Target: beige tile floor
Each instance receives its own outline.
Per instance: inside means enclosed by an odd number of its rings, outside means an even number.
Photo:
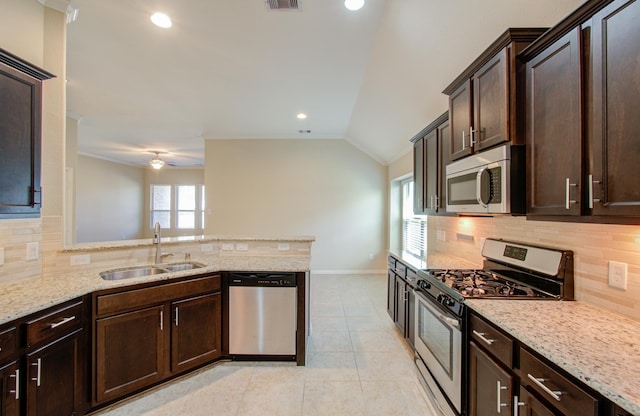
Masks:
[[[410,350],[403,341],[386,311],[386,275],[313,275],[311,279],[311,335],[308,342],[307,365],[298,367],[291,363],[259,362],[225,362],[206,367],[188,375],[96,413],[101,416],[148,415],[212,415],[261,416],[310,415],[430,416],[435,414],[417,380]]]

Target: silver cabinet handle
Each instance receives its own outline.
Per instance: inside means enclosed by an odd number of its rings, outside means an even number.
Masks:
[[[574,204],[578,201],[574,200],[570,200],[570,187],[577,187],[577,184],[573,183],[570,182],[570,178],[567,177],[565,183],[565,209],[569,210],[572,203]]]
[[[50,329],[54,329],[57,327],[65,324],[76,319],[75,315],[70,317],[63,318],[60,322],[50,324]]]
[[[462,150],[465,150],[466,149],[465,138],[465,132],[463,129],[462,134]]]
[[[594,206],[593,202],[600,202],[600,198],[594,198],[593,195],[593,184],[599,184],[602,182],[600,181],[594,181],[593,179],[593,175],[589,173],[588,178],[588,190],[589,208],[593,208]]]
[[[498,379],[497,382],[497,407],[496,409],[497,413],[501,413],[501,407],[506,407],[509,405],[505,403],[501,403],[501,391],[507,389],[507,386],[502,386],[500,381]]]
[[[537,378],[532,375],[528,373],[527,375],[530,380],[534,382],[534,383],[557,401],[561,401],[561,397],[560,397],[563,393],[560,391],[554,391],[550,389],[545,385],[543,384],[546,379],[542,378]]]
[[[176,305],[175,310],[175,326],[178,326],[179,324],[179,309]]]
[[[160,315],[159,313],[160,321],[160,330],[163,330],[163,312],[164,311],[160,310]]]
[[[14,393],[15,399],[15,400],[19,400],[20,398],[20,370],[16,369],[14,374],[10,375],[10,378],[15,378],[15,390],[10,390],[9,393]]]
[[[36,378],[31,378],[32,381],[36,381],[36,386],[38,386],[38,388],[41,384],[41,365],[42,363],[41,358],[38,358],[36,363],[32,363],[32,366],[36,366],[37,368]]]
[[[486,335],[485,333],[481,333],[474,329],[472,332],[477,336],[484,342],[489,345],[492,345],[497,340],[486,338],[485,335]]]
[[[478,130],[474,130],[470,127],[469,129],[470,133],[470,147],[472,147],[476,144],[476,140],[474,138],[475,134],[473,134],[478,132]]]
[[[520,403],[519,398],[516,394],[516,396],[514,396],[513,405],[513,416],[518,416],[519,414],[519,406],[523,406],[527,404],[525,402],[521,402]]]

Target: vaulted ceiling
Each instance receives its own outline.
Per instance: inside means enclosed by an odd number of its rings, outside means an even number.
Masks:
[[[108,0],[72,0],[71,5],[78,9],[77,20],[67,25],[67,115],[78,120],[78,152],[124,163],[145,165],[153,156],[151,151],[162,151],[161,157],[180,166],[195,166],[203,164],[205,139],[345,139],[380,162],[387,165],[410,150],[409,138],[447,109],[447,98],[440,92],[497,37],[508,27],[552,26],[582,2],[577,0],[366,0],[365,6],[356,12],[345,9],[342,0],[299,0],[300,11],[270,11],[264,0]],[[173,28],[162,29],[151,24],[149,16],[158,9],[172,16]],[[295,118],[300,111],[309,115],[304,121]]]

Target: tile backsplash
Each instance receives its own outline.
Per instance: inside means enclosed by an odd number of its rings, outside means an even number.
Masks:
[[[16,281],[41,275],[42,271],[42,220],[39,218],[28,218],[26,219],[3,219],[0,224],[0,248],[4,248],[4,264],[0,265],[0,283]],[[38,259],[34,260],[27,260],[27,244],[35,242],[38,246]]]
[[[481,249],[484,238],[500,238],[562,249],[574,250],[575,255],[575,300],[583,301],[640,321],[640,226],[536,221],[529,221],[522,217],[453,217],[431,216],[428,222],[428,249],[467,259],[481,266],[482,262]],[[628,263],[628,277],[627,290],[614,289],[608,285],[608,261]]]

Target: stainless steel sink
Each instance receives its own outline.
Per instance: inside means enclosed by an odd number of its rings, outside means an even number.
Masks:
[[[153,266],[142,266],[140,267],[130,267],[110,270],[99,273],[102,279],[107,280],[119,280],[132,278],[137,277],[141,277],[165,273],[169,273],[169,270],[163,267]]]
[[[182,262],[166,264],[163,264],[160,266],[172,272],[182,271],[195,269],[205,267],[205,265],[197,262],[188,261]]]
[[[184,262],[165,264],[122,268],[110,270],[99,273],[102,279],[107,280],[118,280],[155,275],[165,273],[191,270],[204,267],[206,266],[202,263],[188,261]]]

